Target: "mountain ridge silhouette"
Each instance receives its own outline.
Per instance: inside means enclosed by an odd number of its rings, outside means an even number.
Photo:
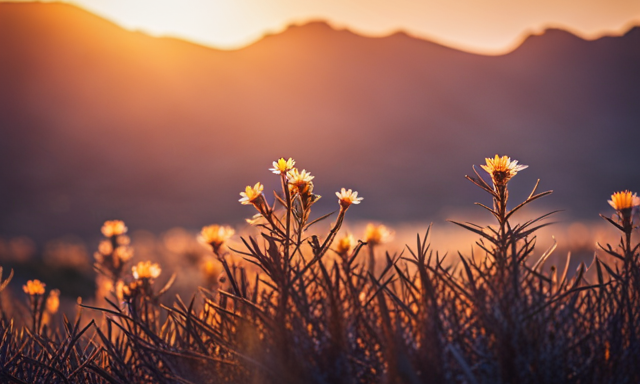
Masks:
[[[557,191],[539,207],[568,209],[567,218],[597,218],[597,212],[608,213],[606,199],[615,189],[640,189],[637,146],[640,126],[640,27],[633,28],[623,36],[586,40],[556,28],[526,38],[516,50],[500,56],[484,56],[460,51],[401,33],[373,39],[317,22],[289,28],[239,50],[222,51],[171,38],[158,38],[126,30],[70,5],[0,3],[0,77],[0,158],[6,166],[0,168],[0,233],[45,239],[72,233],[90,237],[105,219],[122,218],[132,227],[159,231],[178,225],[193,228],[212,222],[238,222],[254,213],[236,202],[243,187],[261,181],[274,190],[278,181],[269,175],[270,162],[281,156],[290,156],[315,175],[321,213],[334,209],[333,192],[342,187],[355,188],[366,200],[350,212],[352,218],[384,221],[439,220],[453,207],[471,206],[472,201],[489,202],[462,177],[494,153],[507,154],[531,166],[512,181],[513,199],[525,195],[538,177],[542,188]]]

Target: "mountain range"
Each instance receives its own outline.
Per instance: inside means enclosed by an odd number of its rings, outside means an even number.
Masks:
[[[542,189],[554,189],[554,194],[538,204],[541,209],[564,209],[568,218],[597,220],[597,213],[612,213],[606,202],[612,192],[623,189],[640,191],[640,27],[631,28],[625,35],[588,41],[556,28],[528,37],[515,51],[494,57],[463,52],[401,33],[381,38],[362,37],[347,30],[336,30],[320,21],[292,27],[236,51],[216,50],[176,39],[154,37],[125,29],[72,5],[52,3],[0,3],[0,178],[0,235],[26,235],[41,240],[72,233],[82,236],[96,235],[103,219],[123,218],[130,227],[160,231],[176,226],[195,228],[208,223],[237,223],[254,213],[237,202],[240,190],[261,180],[268,190],[277,188],[278,178],[268,172],[273,159],[292,156],[300,166],[315,175],[316,193],[324,196],[318,204],[320,213],[337,208],[334,192],[343,187],[357,189],[365,200],[350,210],[351,218],[391,222],[441,219],[474,201],[491,202],[463,176],[495,153],[506,154],[530,166],[512,180],[512,199],[523,199],[539,177]]]

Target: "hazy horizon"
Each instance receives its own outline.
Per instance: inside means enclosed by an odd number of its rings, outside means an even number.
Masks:
[[[571,0],[557,1],[527,1],[516,4],[497,0],[476,3],[470,0],[442,3],[427,0],[403,3],[383,1],[373,3],[356,0],[335,2],[331,1],[296,3],[283,0],[261,3],[251,0],[245,0],[229,3],[194,0],[178,2],[170,0],[103,1],[99,0],[49,1],[45,2],[75,5],[131,31],[141,31],[155,37],[171,37],[218,49],[237,49],[249,46],[269,35],[281,33],[289,27],[322,20],[337,30],[345,29],[366,37],[382,37],[402,33],[468,52],[491,55],[504,54],[513,50],[529,36],[538,34],[547,29],[564,29],[584,39],[591,40],[606,36],[617,36],[625,34],[632,27],[640,24],[640,3],[627,0],[605,1],[600,0],[580,1]],[[0,2],[34,2],[31,0],[0,0]]]
[[[214,222],[238,223],[253,214],[236,202],[242,189],[259,181],[273,188],[268,167],[279,156],[295,157],[300,167],[316,176],[318,192],[324,196],[318,204],[319,214],[336,209],[333,193],[343,187],[357,189],[366,201],[352,213],[352,220],[391,223],[456,219],[448,214],[478,201],[490,204],[463,176],[495,153],[506,154],[530,166],[513,185],[514,200],[526,195],[539,177],[542,187],[556,192],[536,206],[540,209],[565,209],[567,220],[592,219],[610,211],[606,201],[615,190],[640,189],[635,145],[640,117],[636,102],[640,86],[640,27],[620,36],[587,41],[559,29],[528,38],[518,49],[504,56],[477,56],[403,34],[372,39],[316,22],[293,28],[237,51],[221,51],[174,39],[156,38],[126,30],[78,8],[59,4],[0,4],[0,75],[0,129],[5,139],[0,144],[2,186],[0,190],[0,234],[25,235],[44,240],[72,233],[92,237],[103,220],[119,218],[132,226],[160,232],[176,226],[193,228]]]

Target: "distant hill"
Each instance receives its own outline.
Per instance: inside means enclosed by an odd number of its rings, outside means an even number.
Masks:
[[[76,7],[60,4],[0,3],[0,192],[0,234],[26,234],[40,240],[73,232],[85,237],[96,233],[102,220],[121,217],[133,228],[161,230],[177,225],[195,227],[212,222],[237,222],[252,215],[251,209],[237,204],[239,190],[259,180],[274,188],[276,179],[269,175],[270,162],[280,156],[290,156],[315,175],[323,211],[336,206],[333,192],[344,186],[356,189],[366,198],[350,217],[391,221],[440,219],[450,207],[463,207],[486,198],[462,177],[487,156],[503,152],[531,166],[513,181],[513,198],[524,195],[538,177],[542,188],[557,191],[540,206],[566,209],[569,217],[597,219],[597,212],[607,212],[606,198],[616,189],[640,189],[640,28],[633,28],[625,36],[586,41],[562,30],[548,30],[540,36],[530,36],[517,50],[503,56],[483,56],[462,52],[400,33],[384,38],[367,38],[317,22],[293,27],[240,50],[220,51],[169,38],[156,38],[126,30]]]

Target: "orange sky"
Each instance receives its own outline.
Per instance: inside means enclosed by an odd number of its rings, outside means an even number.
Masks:
[[[634,0],[76,0],[66,2],[78,5],[129,29],[137,29],[155,35],[168,35],[219,48],[236,48],[253,42],[266,33],[280,32],[289,24],[298,24],[317,19],[327,20],[336,28],[346,28],[365,35],[382,36],[402,29],[412,35],[437,41],[447,45],[473,52],[492,54],[508,51],[518,44],[524,36],[548,26],[562,27],[586,38],[595,38],[605,34],[619,34],[625,32],[631,25],[640,24],[640,0]]]

